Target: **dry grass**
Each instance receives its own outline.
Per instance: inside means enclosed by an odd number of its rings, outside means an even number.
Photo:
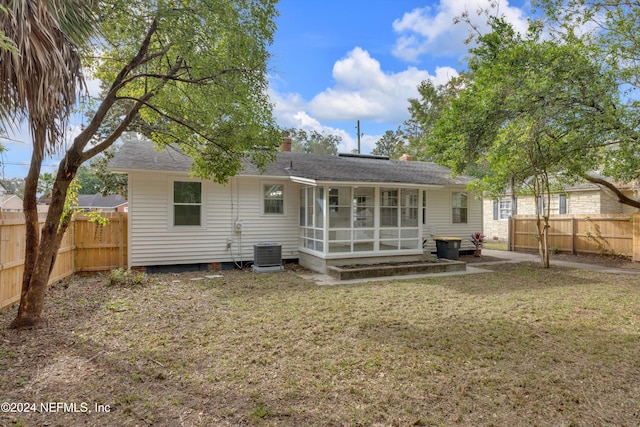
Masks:
[[[640,425],[640,276],[607,275],[561,268],[546,270],[526,264],[495,266],[496,273],[329,287],[315,285],[291,272],[258,275],[251,272],[225,272],[224,277],[193,281],[188,278],[203,274],[154,276],[147,285],[127,287],[106,287],[103,280],[77,278],[52,288],[48,299],[49,329],[17,332],[3,329],[15,314],[15,309],[0,313],[0,400],[12,402],[86,402],[92,413],[0,413],[1,425],[189,426],[236,425],[295,426],[301,425],[346,426],[468,425],[473,426],[548,426]],[[110,406],[109,413],[93,413],[95,403]]]

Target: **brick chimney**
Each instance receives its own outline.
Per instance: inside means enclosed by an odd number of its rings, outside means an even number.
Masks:
[[[280,146],[280,151],[283,152],[291,152],[292,141],[290,137],[283,137],[282,140],[282,142]]]
[[[401,161],[412,161],[413,159],[414,158],[410,155],[405,153],[398,159]]]

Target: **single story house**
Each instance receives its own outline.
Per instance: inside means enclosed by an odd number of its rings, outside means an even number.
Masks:
[[[150,141],[132,141],[124,144],[109,165],[113,171],[128,174],[129,227],[129,262],[131,268],[144,268],[148,271],[170,271],[178,266],[192,265],[202,269],[223,267],[253,261],[256,247],[265,242],[273,242],[280,246],[282,259],[297,260],[303,266],[322,273],[328,265],[360,264],[421,259],[424,250],[436,251],[434,236],[449,236],[462,238],[461,250],[473,250],[470,234],[482,230],[482,200],[467,192],[468,177],[452,177],[449,170],[433,163],[395,160],[374,156],[348,154],[333,156],[282,151],[262,172],[246,160],[243,164],[243,171],[224,185],[190,176],[191,159],[175,149],[156,150]]]
[[[610,191],[597,185],[587,182],[583,182],[568,187],[561,191],[552,194],[550,200],[550,214],[578,214],[582,215],[605,214],[621,214],[638,212],[635,208],[620,203],[615,195]],[[510,192],[503,197],[498,199],[485,198],[483,209],[484,214],[483,223],[484,232],[488,240],[501,241],[508,241],[508,219],[512,214],[531,215],[536,215],[535,200],[533,196],[516,196],[515,201],[515,207]],[[619,184],[618,188],[627,196],[634,199],[638,199],[638,190],[633,184]],[[542,197],[540,207],[547,201],[546,197]]]
[[[112,195],[104,196],[98,193],[99,194],[85,195],[78,195],[78,210],[87,211],[116,212],[127,212],[128,208],[128,202],[120,195]]]

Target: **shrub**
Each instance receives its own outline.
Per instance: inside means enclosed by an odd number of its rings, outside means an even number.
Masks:
[[[125,270],[120,268],[115,270],[111,271],[107,279],[107,286],[135,287],[144,285],[146,282],[146,274],[143,272],[137,272],[129,270]]]

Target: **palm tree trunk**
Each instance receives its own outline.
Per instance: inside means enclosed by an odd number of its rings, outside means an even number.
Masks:
[[[45,127],[39,127],[33,136],[33,152],[29,171],[25,180],[24,201],[23,205],[25,220],[25,230],[26,238],[24,262],[24,268],[20,304],[17,317],[9,327],[16,328],[35,327],[47,322],[40,318],[43,308],[44,294],[36,295],[32,284],[37,262],[38,248],[40,244],[39,227],[39,218],[37,208],[37,190],[38,178],[40,174],[46,136],[46,131]]]

